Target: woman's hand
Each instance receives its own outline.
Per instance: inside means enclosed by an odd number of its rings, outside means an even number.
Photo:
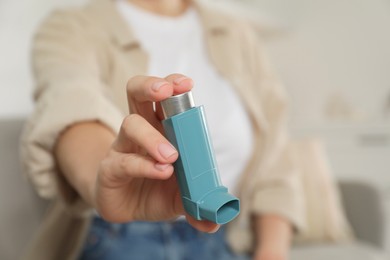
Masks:
[[[119,133],[106,156],[100,163],[93,194],[93,204],[101,216],[108,221],[117,222],[126,222],[134,220],[158,221],[172,219],[185,213],[182,204],[177,184],[173,173],[174,169],[172,165],[178,157],[178,152],[162,134],[162,114],[159,102],[175,94],[179,94],[191,90],[193,83],[191,79],[182,75],[175,74],[164,78],[138,76],[129,80],[127,87],[128,103],[131,114],[124,119]],[[200,230],[208,232],[217,231],[218,225],[207,221],[197,221],[187,215],[187,219],[191,225]],[[156,102],[156,113],[153,108],[153,102]]]

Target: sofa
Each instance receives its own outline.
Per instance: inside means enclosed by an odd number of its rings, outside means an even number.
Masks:
[[[23,118],[2,118],[0,122],[0,211],[0,260],[13,260],[18,258],[38,227],[42,219],[48,203],[37,197],[21,170],[18,153],[19,139],[24,122]],[[386,253],[386,225],[388,221],[386,217],[384,194],[375,185],[354,181],[342,181],[339,185],[347,217],[353,229],[356,238],[353,242],[340,244],[322,242],[293,245],[291,260],[329,260],[333,259],[352,260],[379,260],[390,259],[390,255]]]

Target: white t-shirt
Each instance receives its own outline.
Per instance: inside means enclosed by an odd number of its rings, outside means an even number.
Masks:
[[[195,83],[193,94],[196,105],[204,105],[206,115],[210,133],[222,182],[233,194],[239,177],[251,157],[253,136],[251,122],[241,101],[231,84],[222,77],[211,63],[208,56],[200,20],[195,9],[190,7],[183,15],[176,17],[162,16],[148,12],[124,0],[117,0],[116,4],[119,11],[128,23],[139,42],[141,46],[149,55],[148,74],[153,76],[164,77],[173,73],[180,73],[191,77]]]

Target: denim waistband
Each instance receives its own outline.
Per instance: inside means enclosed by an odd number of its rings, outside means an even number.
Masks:
[[[232,252],[224,240],[225,228],[223,227],[217,232],[213,234],[204,233],[195,229],[184,220],[171,221],[167,222],[141,222],[141,221],[119,224],[108,223],[96,215],[93,219],[90,230],[83,249],[79,259],[88,260],[93,259],[106,260],[110,259],[121,260],[135,259],[150,260],[178,260],[185,259],[189,260],[196,259],[208,260],[221,259],[225,260],[236,259],[248,259],[236,255]]]

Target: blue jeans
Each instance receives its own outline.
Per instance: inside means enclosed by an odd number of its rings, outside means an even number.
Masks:
[[[100,260],[193,260],[217,260],[246,260],[250,258],[242,255],[235,255],[230,249],[226,243],[224,238],[225,232],[223,226],[219,231],[214,234],[203,233],[196,230],[184,221],[166,222],[135,222],[124,224],[111,224],[96,216],[92,222],[84,247],[79,258],[81,260],[99,259]]]

